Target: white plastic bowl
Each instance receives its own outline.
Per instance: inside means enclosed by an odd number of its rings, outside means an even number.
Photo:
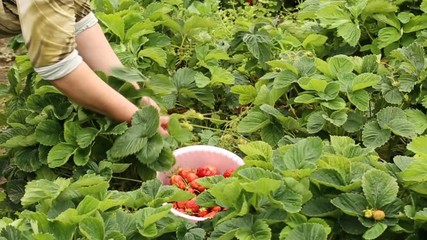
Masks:
[[[216,166],[220,173],[222,173],[229,168],[236,169],[245,163],[240,157],[233,153],[227,150],[218,147],[206,145],[194,145],[176,149],[173,153],[176,159],[176,163],[174,167],[168,172],[159,172],[157,175],[158,179],[160,179],[164,185],[169,185],[170,176],[180,168],[182,167],[185,168],[195,169],[201,166],[211,165]],[[171,210],[174,215],[178,216],[193,222],[204,221],[207,218],[192,216],[188,215],[177,210],[173,208]]]

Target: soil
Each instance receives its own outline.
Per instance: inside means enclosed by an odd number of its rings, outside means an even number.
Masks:
[[[14,56],[11,50],[7,48],[7,44],[9,40],[10,39],[0,39],[0,83],[7,83],[7,74],[10,67],[13,63]]]

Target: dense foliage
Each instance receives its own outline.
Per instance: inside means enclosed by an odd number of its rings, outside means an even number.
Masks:
[[[423,239],[427,232],[427,86],[426,82],[427,0],[308,0],[304,1],[242,0],[227,1],[211,0],[93,0],[94,9],[112,46],[127,67],[115,70],[113,76],[99,75],[112,86],[137,104],[143,95],[152,96],[172,118],[169,137],[161,137],[156,131],[159,115],[153,107],[142,107],[134,116],[130,127],[78,107],[36,74],[25,55],[16,57],[16,63],[9,73],[9,84],[0,87],[0,92],[5,104],[1,117],[0,147],[6,149],[1,157],[0,239],[296,239]],[[171,204],[164,203],[190,199],[191,194],[171,186],[164,186],[156,178],[156,171],[168,171],[175,162],[172,152],[176,148],[194,144],[216,145],[235,152],[244,158],[245,163],[231,178],[211,177],[200,183],[208,190],[197,198],[201,206],[219,205],[227,209],[210,220],[194,224],[170,214]],[[144,88],[135,91],[127,80],[137,81]],[[9,46],[18,48],[22,45],[18,36]]]

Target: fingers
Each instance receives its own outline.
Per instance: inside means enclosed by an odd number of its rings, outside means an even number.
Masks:
[[[143,105],[150,106],[151,106],[155,107],[160,113],[160,108],[156,102],[151,98],[147,96],[143,96],[145,97],[142,97],[141,102]]]
[[[158,130],[159,133],[163,136],[167,136],[169,135],[168,128],[169,123],[170,119],[169,116],[160,116],[160,124]]]

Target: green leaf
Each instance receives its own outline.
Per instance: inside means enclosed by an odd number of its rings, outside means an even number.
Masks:
[[[203,74],[204,73],[198,72],[197,72],[194,77],[195,78],[195,82],[197,86],[197,87],[202,88],[210,84],[211,83],[211,79]]]
[[[329,82],[326,86],[323,92],[319,92],[318,94],[322,99],[323,100],[330,100],[335,99],[338,95],[340,90],[340,86],[338,83],[334,82]]]
[[[77,149],[75,145],[63,142],[62,142],[52,147],[48,154],[48,165],[50,168],[54,168],[59,167],[65,164],[71,156],[75,153],[76,149]]]
[[[378,32],[378,36],[377,47],[381,49],[386,47],[395,42],[399,41],[401,37],[401,34],[396,28],[392,27],[387,27],[380,29]]]
[[[256,221],[252,223],[253,224],[247,222],[249,226],[244,226],[240,228],[237,230],[235,235],[237,239],[253,240],[264,239],[271,239],[272,235],[272,234],[271,230],[269,226],[265,221],[261,220],[256,220]]]
[[[362,178],[362,188],[365,196],[370,206],[376,209],[382,209],[382,208],[396,200],[399,188],[396,179],[388,174],[380,170],[372,169],[365,173]]]
[[[329,38],[325,36],[318,34],[309,34],[304,40],[302,44],[305,49],[311,49],[315,47],[323,46],[327,40]]]
[[[98,134],[98,129],[97,129],[93,127],[89,127],[87,128],[81,128],[77,129],[77,135],[76,141],[80,148],[85,148],[92,144],[97,136]]]
[[[157,160],[149,164],[147,164],[150,168],[156,171],[168,171],[176,163],[176,159],[175,159],[171,149],[168,149],[164,147],[160,153],[160,154]]]
[[[240,145],[239,144],[239,149],[245,154],[248,156],[254,155],[259,156],[261,156],[264,161],[270,162],[272,158],[273,152],[272,147],[268,144],[264,142],[260,141],[255,141]]]
[[[296,103],[308,104],[317,102],[321,101],[315,96],[311,94],[303,93],[299,95],[294,99],[295,104]]]
[[[376,222],[373,227],[372,227],[369,229],[363,234],[363,238],[369,240],[373,239],[377,239],[380,235],[382,235],[387,228],[387,225],[383,223],[379,222]]]
[[[57,198],[62,191],[70,185],[70,180],[61,179],[54,182],[44,179],[34,180],[28,183],[25,187],[25,193],[21,200],[21,204],[25,207],[33,204],[38,203],[44,200],[49,200],[51,201]]]
[[[388,84],[384,83],[382,84],[381,85],[381,91],[385,100],[389,103],[394,104],[398,104],[402,103],[403,98],[403,94],[398,90],[400,89],[395,88]]]
[[[53,146],[59,143],[62,139],[62,135],[63,131],[62,127],[58,121],[48,119],[41,122],[37,125],[35,132],[38,143],[39,142],[44,145],[49,146]]]
[[[141,163],[149,164],[156,160],[159,156],[163,148],[163,140],[162,136],[158,133],[155,134],[155,135],[148,139],[148,143],[137,153],[136,152],[136,156]]]
[[[356,108],[360,110],[361,111],[368,111],[369,107],[370,96],[367,90],[361,89],[363,90],[358,90],[353,92],[349,92],[348,95],[348,97],[351,103],[356,106]]]
[[[414,129],[417,134],[421,134],[424,133],[427,128],[427,116],[421,111],[417,109],[405,109],[405,113],[407,117],[408,120],[409,118],[414,127]]]
[[[273,202],[282,206],[282,209],[286,211],[288,213],[297,213],[301,211],[302,205],[304,200],[303,197],[305,197],[301,193],[294,191],[295,190],[290,188],[292,187],[282,185],[281,187],[274,191],[271,195],[274,200]],[[304,189],[303,191],[308,191]],[[298,185],[297,188],[299,187]]]
[[[336,28],[344,24],[352,22],[349,14],[346,13],[345,10],[336,5],[330,4],[320,9],[316,12],[316,16],[320,19],[321,23],[325,24],[329,26],[329,28]]]
[[[251,110],[240,122],[238,126],[238,131],[241,133],[251,133],[261,129],[262,128],[266,126],[270,123],[270,119],[262,112],[258,110]]]
[[[122,135],[117,138],[114,143],[110,150],[108,150],[107,154],[113,158],[122,158],[134,154],[143,149],[146,144],[147,144],[148,140],[144,131],[147,127],[140,125],[133,125]]]
[[[32,112],[32,111],[25,109],[18,109],[10,114],[7,119],[7,124],[11,126],[12,127],[22,128],[26,128],[26,123],[27,125],[26,119]]]
[[[420,136],[413,139],[412,142],[407,145],[407,149],[411,151],[424,157],[426,157],[427,155],[427,150],[425,147],[427,143],[427,136],[423,135],[425,136]]]
[[[298,82],[299,86],[303,89],[309,91],[309,90],[313,90],[319,92],[323,92],[325,89],[328,83],[326,80],[313,79],[308,77],[303,77],[298,80]]]
[[[167,59],[167,55],[164,49],[163,49],[159,47],[150,47],[142,49],[138,54],[138,57],[144,58],[145,57],[152,59],[154,61],[162,67],[166,67]]]
[[[25,172],[34,172],[39,169],[42,165],[42,163],[39,159],[38,150],[38,148],[26,147],[28,148],[19,148],[14,151],[16,151],[14,155],[14,162],[18,168]]]
[[[298,169],[305,166],[305,162],[314,162],[319,159],[322,153],[323,149],[323,145],[321,139],[316,137],[310,137],[299,141],[293,145],[286,151],[282,157],[280,164],[287,170],[292,169]]]
[[[281,181],[264,177],[262,177],[254,181],[247,183],[243,183],[241,184],[242,188],[248,192],[250,192],[266,196],[270,194],[273,191],[279,188],[281,184]]]
[[[347,183],[345,179],[345,176],[341,175],[340,172],[334,169],[319,169],[312,173],[310,177],[312,181],[329,187],[332,187],[344,192],[349,192],[358,188],[359,188],[360,184],[356,182],[351,183]]]
[[[427,1],[425,0],[423,0],[420,5],[420,9],[425,13],[427,12]]]
[[[343,126],[344,130],[351,133],[358,131],[362,128],[366,121],[366,119],[360,114],[354,112],[350,112],[346,114],[348,115],[346,123]]]
[[[387,124],[386,128],[389,129],[395,134],[399,136],[411,138],[416,136],[415,127],[411,122],[405,119],[393,119]]]
[[[68,143],[72,144],[77,145],[77,137],[78,131],[80,128],[80,124],[79,126],[78,122],[72,121],[66,121],[64,124],[64,128],[63,132],[65,141]]]
[[[355,24],[351,22],[348,22],[338,26],[337,30],[338,36],[341,36],[349,45],[354,47],[355,46],[359,43],[359,40],[361,35],[361,31],[358,24]]]
[[[333,110],[341,110],[345,108],[346,104],[346,102],[340,97],[338,97],[334,99],[333,100],[321,102],[321,105]]]
[[[338,127],[343,125],[347,120],[347,114],[345,110],[340,110],[342,111],[336,111],[332,113],[329,117],[325,115],[323,115],[324,118],[331,123]]]
[[[232,86],[230,90],[231,93],[234,93],[239,95],[239,102],[241,105],[245,105],[250,103],[254,101],[257,95],[257,93],[255,87],[251,85],[234,85],[236,86]]]
[[[235,78],[233,74],[227,70],[223,68],[215,66],[211,66],[213,67],[209,67],[209,69],[211,73],[211,84],[221,83],[231,85],[229,84],[234,84],[234,82]]]
[[[312,239],[321,240],[326,240],[327,238],[327,234],[325,229],[321,224],[317,223],[304,223],[302,224],[297,226],[291,230],[286,238],[286,240],[314,240]]]
[[[352,193],[343,193],[331,200],[331,203],[342,211],[348,215],[353,216],[361,216],[363,215],[363,211],[368,207],[368,203],[364,196],[360,194]]]
[[[358,18],[359,16],[363,11],[366,8],[368,0],[361,0],[357,1],[351,2],[346,3],[346,6],[345,6],[351,13],[354,18]]]
[[[198,88],[195,82],[195,76],[197,72],[189,68],[181,68],[173,75],[172,80],[180,96],[184,96],[190,98],[196,99],[208,107],[213,108],[214,102],[215,100],[211,89],[207,87],[203,88]]]
[[[83,148],[85,149],[80,148],[76,149],[75,153],[74,154],[73,159],[74,163],[78,166],[83,166],[85,165],[89,162],[91,153],[91,148],[89,147],[87,148]]]
[[[20,179],[10,179],[6,184],[6,188],[7,196],[12,203],[19,204],[21,200],[25,193],[25,185],[28,183],[24,180]]]
[[[261,129],[260,134],[262,142],[263,141],[271,145],[271,146],[275,146],[284,136],[285,135],[283,130],[284,128],[283,126],[277,123],[272,123],[267,126]]]
[[[158,233],[158,227],[156,226],[156,222],[160,221],[160,220],[168,215],[172,206],[169,204],[156,208],[146,207],[138,211],[136,215],[137,220],[136,221],[136,225],[139,232],[142,236],[149,237],[156,237]]]
[[[407,167],[401,174],[402,178],[405,182],[412,183],[425,183],[427,180],[427,176],[426,172],[427,168],[427,164],[425,163],[425,159],[421,158],[415,158]]]
[[[363,57],[362,67],[361,68],[361,72],[366,73],[373,73],[377,71],[378,69],[379,64],[379,60],[377,56],[372,54],[373,55],[368,55]]]
[[[157,109],[152,106],[144,106],[133,115],[132,120],[132,127],[135,126],[141,126],[145,128],[140,132],[141,136],[151,137],[156,133],[159,126],[159,114],[157,110]],[[127,132],[131,131],[129,128]]]
[[[329,68],[334,77],[338,75],[338,73],[351,73],[354,69],[354,65],[350,59],[349,58],[349,57],[342,55],[338,55],[330,58],[328,61]]]
[[[179,122],[176,118],[171,118],[168,126],[168,130],[171,137],[172,137],[177,141],[181,143],[186,143],[190,141],[193,137],[193,135],[191,131],[185,128],[182,128]]]
[[[111,69],[111,76],[120,79],[124,81],[131,81],[142,82],[146,82],[148,81],[147,77],[142,74],[138,69],[127,67],[115,67]]]
[[[323,197],[317,197],[319,198],[314,198],[309,200],[308,202],[304,204],[302,210],[301,208],[301,213],[309,217],[324,217],[333,216],[336,211],[336,207],[332,204],[330,199]]]
[[[123,41],[125,36],[125,26],[123,18],[118,14],[107,14],[101,13],[97,15],[98,19],[112,32],[119,37],[121,41]]]
[[[263,64],[268,61],[272,59],[273,55],[272,49],[273,45],[270,38],[268,34],[256,34],[248,33],[244,35],[242,39],[244,43],[245,42],[248,49],[256,59],[258,59],[259,63]]]
[[[409,22],[403,25],[403,32],[405,33],[409,33],[419,31],[427,28],[427,14],[421,14],[423,15],[418,15],[411,18]]]
[[[362,139],[363,143],[366,147],[375,148],[379,147],[383,145],[388,141],[391,136],[391,131],[387,129],[382,129],[376,121],[370,121],[365,124],[362,133]]]
[[[318,111],[310,114],[307,120],[307,129],[308,133],[316,133],[322,130],[326,122],[326,120],[323,116],[328,113],[322,111]]]
[[[105,231],[104,227],[104,223],[101,219],[93,217],[85,217],[79,224],[79,229],[80,231],[86,238],[96,240],[104,240]]]
[[[356,76],[353,80],[351,89],[353,92],[373,86],[380,82],[381,78],[380,76],[372,73],[363,73],[361,74]]]

